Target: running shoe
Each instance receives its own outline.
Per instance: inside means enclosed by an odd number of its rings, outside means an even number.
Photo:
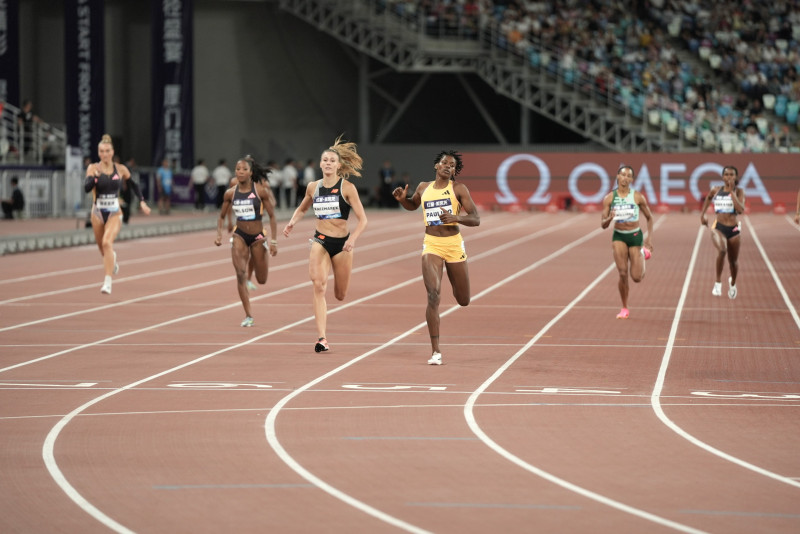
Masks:
[[[715,282],[714,286],[712,290],[712,295],[715,296],[721,296],[722,293],[721,284],[720,282]]]
[[[649,260],[651,256],[652,255],[650,250],[645,247],[642,247],[641,250],[645,260]]]
[[[319,338],[315,345],[315,352],[319,353],[320,352],[324,352],[329,350],[329,346],[327,342],[326,338],[322,337],[323,338]]]
[[[101,293],[104,294],[111,294],[112,290],[112,286],[110,281],[105,281],[101,288]]]
[[[242,321],[241,326],[244,327],[252,327],[254,324],[254,320],[253,318],[248,316]]]
[[[728,281],[729,283],[728,297],[732,300],[736,298],[738,293],[738,291],[735,285],[731,285],[732,278],[729,277]]]
[[[119,266],[116,260],[117,259],[117,255],[115,251],[114,254],[114,263],[113,274],[115,275],[117,274],[119,270]]]
[[[430,365],[442,365],[442,354],[438,352],[434,352],[431,357],[428,361],[427,363]]]
[[[257,289],[257,285],[252,282],[253,281],[247,280],[246,285],[247,289],[250,291],[254,291]]]
[[[628,319],[629,317],[629,310],[626,308],[622,308],[618,315],[615,317],[618,319]]]

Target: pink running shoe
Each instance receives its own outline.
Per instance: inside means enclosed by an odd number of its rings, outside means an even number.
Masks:
[[[628,319],[629,317],[629,310],[626,308],[622,308],[620,312],[616,317],[618,319]]]
[[[650,250],[644,247],[642,247],[642,249],[643,255],[645,260],[649,260],[651,256],[652,255]]]

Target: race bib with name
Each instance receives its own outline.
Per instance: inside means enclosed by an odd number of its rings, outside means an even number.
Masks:
[[[453,208],[451,200],[452,199],[447,198],[443,199],[439,199],[424,202],[424,209],[426,225],[430,226],[437,225],[441,225],[444,223],[439,219],[442,212],[453,214]]]

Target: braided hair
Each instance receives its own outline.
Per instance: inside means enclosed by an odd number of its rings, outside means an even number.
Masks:
[[[456,163],[454,173],[451,179],[453,181],[455,181],[455,177],[460,173],[463,168],[463,164],[462,155],[458,152],[454,150],[450,150],[448,151],[441,151],[436,157],[434,161],[434,165],[439,164],[443,157],[450,156],[454,158]]]
[[[267,178],[268,170],[257,162],[252,155],[248,154],[244,156],[238,161],[244,161],[248,164],[252,172],[252,178],[253,182],[266,182]]]

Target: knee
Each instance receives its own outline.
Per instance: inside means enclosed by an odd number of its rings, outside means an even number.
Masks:
[[[468,306],[471,300],[471,299],[470,295],[466,295],[462,296],[456,295],[456,300],[459,305],[463,307]]]
[[[262,285],[266,284],[267,280],[267,274],[261,275],[260,276],[257,272],[256,274],[256,279],[258,283]]]
[[[345,299],[346,295],[346,290],[341,290],[343,289],[336,288],[334,292],[334,295],[337,300],[341,301]]]
[[[327,286],[327,281],[323,279],[324,280],[319,280],[313,279],[312,284],[314,293],[319,294],[324,294],[326,290]]]
[[[427,294],[428,305],[435,307],[439,305],[440,299],[440,292],[435,290],[430,290]]]

